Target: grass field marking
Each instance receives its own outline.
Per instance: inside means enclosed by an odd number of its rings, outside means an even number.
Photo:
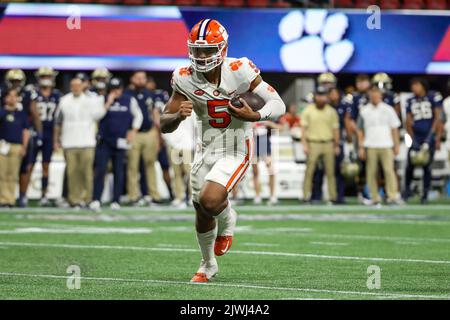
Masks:
[[[318,233],[314,233],[312,228],[256,228],[250,225],[241,225],[236,228],[237,233],[260,234],[262,233],[271,235],[275,235],[280,233],[279,231],[287,232],[290,231],[290,234],[295,234],[295,236],[308,237],[314,237],[346,239],[369,240],[373,240],[377,241],[382,240],[398,242],[399,245],[403,241],[418,244],[417,242],[427,242],[450,243],[450,238],[428,238],[406,237],[371,235],[347,234]],[[38,224],[35,222],[25,222],[20,221],[16,222],[0,222],[0,225],[15,226],[24,226],[33,227],[37,225],[42,228],[51,228],[55,227],[66,228],[88,228],[91,226],[83,224],[82,225],[51,223],[53,224]],[[193,227],[189,226],[161,226],[148,228],[155,232],[159,232],[163,231],[168,232],[193,232]],[[19,233],[0,229],[0,233]],[[133,228],[134,227],[125,227],[122,229]],[[20,233],[26,233],[23,229]]]
[[[306,292],[313,293],[325,293],[337,295],[354,295],[379,296],[395,298],[432,299],[442,299],[449,300],[450,296],[444,295],[423,295],[398,293],[378,292],[350,291],[304,288],[282,287],[276,287],[248,284],[234,284],[210,282],[204,286],[224,287],[239,288],[265,290],[286,291]],[[131,282],[155,284],[180,285],[194,286],[190,282],[167,280],[121,278],[99,277],[80,277],[80,280],[105,281],[106,282]],[[18,273],[10,272],[0,272],[0,276],[23,277],[41,278],[60,279],[67,279],[68,276],[37,274]]]
[[[266,247],[277,247],[281,245],[279,244],[271,243],[267,243],[249,242],[242,242],[241,245],[246,246]]]
[[[252,205],[244,205],[232,206],[238,211],[272,212],[275,211],[296,211],[300,210],[307,211],[322,211],[334,213],[338,212],[361,211],[359,212],[374,213],[393,212],[405,210],[412,211],[422,211],[426,210],[426,212],[447,210],[450,208],[450,204],[431,204],[426,206],[422,205],[386,206],[388,205],[377,208],[372,206],[358,205],[340,205],[336,206],[322,205],[307,205],[303,204],[293,205],[289,205],[281,204],[276,206],[260,205],[250,204]],[[27,208],[15,208],[11,209],[5,208],[0,208],[0,212],[11,213],[17,212],[22,213],[29,211],[45,213],[50,211],[55,213],[82,212],[90,213],[93,212],[87,209],[78,210],[50,207],[29,207]],[[177,209],[173,207],[161,205],[163,206],[140,207],[122,206],[122,212],[129,210],[135,212],[152,212],[163,211],[177,213],[189,213],[193,212],[193,208],[181,209]],[[113,211],[105,207],[101,212],[113,212]]]
[[[249,214],[243,213],[239,214],[239,220],[244,221],[298,221],[321,222],[359,223],[382,224],[420,225],[431,226],[437,226],[450,225],[450,221],[447,216],[432,217],[424,215],[410,215],[401,213],[388,215],[389,214],[357,213],[358,212],[345,214],[337,213],[333,214],[329,213],[294,213],[260,214]],[[194,216],[192,212],[183,214],[177,213],[165,212],[161,210],[157,212],[148,212],[144,214],[123,213],[99,214],[99,215],[88,212],[84,214],[77,214],[65,211],[59,214],[51,213],[47,210],[46,214],[26,213],[15,213],[11,215],[18,219],[28,219],[54,221],[79,221],[102,222],[169,222],[174,221],[181,222],[194,221]]]
[[[366,261],[391,262],[423,263],[426,264],[446,264],[450,265],[450,261],[446,260],[407,259],[399,258],[360,257],[350,256],[345,256],[325,255],[305,253],[292,253],[268,251],[251,251],[235,250],[230,252],[230,254],[264,255],[271,256],[296,257],[326,259],[343,260]],[[0,245],[7,246],[37,247],[58,248],[85,249],[97,249],[120,250],[149,251],[187,252],[198,252],[198,249],[181,248],[145,247],[132,246],[92,245],[71,244],[39,243],[15,242],[0,242]]]
[[[334,246],[345,246],[349,245],[348,243],[344,243],[330,242],[311,241],[310,244],[317,245]]]

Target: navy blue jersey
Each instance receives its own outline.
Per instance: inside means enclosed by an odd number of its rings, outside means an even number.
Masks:
[[[433,92],[428,92],[425,96],[421,97],[415,96],[407,100],[406,108],[406,112],[411,114],[413,119],[413,130],[416,140],[425,140],[429,135],[431,131],[432,125],[434,121],[434,112],[436,108],[441,108],[442,97],[439,93]]]
[[[48,137],[52,136],[54,124],[55,116],[59,103],[61,95],[59,91],[55,89],[53,89],[50,95],[46,98],[39,90],[37,93],[37,97],[36,101],[37,107],[42,123],[44,136],[48,136]]]
[[[369,103],[369,99],[367,93],[361,93],[357,92],[352,95],[348,95],[342,99],[346,106],[346,112],[348,112],[349,113],[351,118],[356,121],[358,119],[360,108],[368,103]]]
[[[104,117],[102,119],[99,124],[99,130],[98,135],[101,141],[107,142],[110,146],[115,147],[117,146],[117,140],[120,138],[125,138],[128,130],[132,127],[133,116],[131,110],[131,105],[132,97],[128,95],[123,94],[122,96],[115,100],[108,110]]]
[[[0,108],[0,140],[4,140],[10,143],[17,144],[22,144],[23,140],[23,130],[29,128],[28,118],[25,112],[17,109],[13,111],[9,111],[3,108]]]
[[[345,126],[344,121],[345,117],[345,113],[346,113],[349,106],[345,97],[342,98],[341,97],[337,105],[334,105],[334,107],[338,113],[340,130],[340,136],[341,140],[343,139],[343,135]]]
[[[154,106],[154,96],[152,92],[145,88],[144,89],[138,90],[127,89],[124,93],[131,96],[136,99],[141,110],[143,117],[143,121],[140,129],[138,130],[141,132],[145,132],[150,130],[153,126],[152,113]]]
[[[399,96],[394,92],[390,91],[387,91],[383,93],[383,102],[393,107],[400,102]]]

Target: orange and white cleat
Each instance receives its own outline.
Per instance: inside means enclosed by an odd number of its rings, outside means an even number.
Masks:
[[[205,273],[195,273],[195,274],[191,280],[190,282],[193,283],[208,283],[209,281]]]
[[[232,207],[230,210],[230,214],[228,215],[226,220],[218,220],[218,234],[215,241],[214,250],[216,256],[221,256],[227,253],[232,246],[234,230],[236,226],[237,214],[235,210]]]
[[[233,240],[233,236],[217,236],[216,241],[215,239],[214,251],[216,256],[221,256],[227,253],[231,247]]]
[[[214,258],[214,261],[211,261],[207,263],[203,260],[201,262],[200,266],[198,270],[194,275],[190,282],[194,284],[204,284],[209,282],[213,277],[217,275],[218,271],[218,265],[216,260]]]

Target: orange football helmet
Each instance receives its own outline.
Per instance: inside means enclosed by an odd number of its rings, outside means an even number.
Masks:
[[[208,72],[221,64],[227,55],[228,41],[228,34],[225,28],[216,20],[208,19],[204,19],[197,23],[191,30],[188,41],[189,55],[191,63],[193,69],[199,72]]]

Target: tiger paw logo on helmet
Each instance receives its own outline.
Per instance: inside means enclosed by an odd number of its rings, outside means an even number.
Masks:
[[[327,10],[317,9],[311,9],[304,12],[297,10],[289,13],[281,19],[279,26],[279,35],[285,44],[281,47],[280,54],[281,61],[286,71],[291,72],[323,72],[327,71],[336,72],[340,71],[347,63],[350,59],[354,51],[354,46],[352,42],[343,38],[348,27],[348,19],[346,15],[342,13],[335,13],[328,15]]]

